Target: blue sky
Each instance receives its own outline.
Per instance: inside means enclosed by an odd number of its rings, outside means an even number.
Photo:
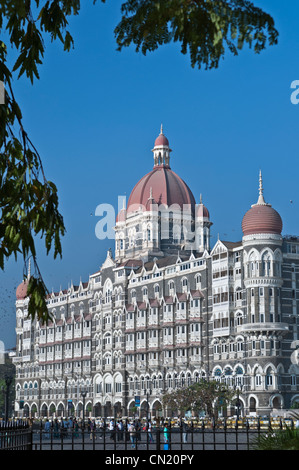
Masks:
[[[181,54],[178,45],[165,46],[145,57],[130,48],[117,53],[113,30],[120,17],[120,1],[108,0],[106,5],[84,1],[79,16],[69,21],[76,48],[69,53],[64,53],[60,44],[47,43],[44,64],[39,68],[40,79],[32,85],[24,78],[14,82],[15,94],[22,108],[25,128],[41,154],[47,177],[57,184],[67,233],[63,240],[63,259],[54,261],[45,255],[43,245],[39,243],[39,264],[48,288],[55,291],[87,279],[90,274],[98,270],[105,258],[107,249],[114,248],[113,240],[98,240],[95,235],[97,205],[108,202],[116,207],[118,195],[129,196],[134,184],[153,167],[152,148],[162,122],[172,150],[171,168],[189,184],[197,201],[201,192],[213,222],[212,244],[219,238],[236,241],[242,238],[241,226],[242,216],[258,198],[258,173],[262,169],[265,199],[283,216],[284,234],[299,234],[299,191],[298,184],[299,162],[298,153],[299,107],[291,104],[291,82],[299,79],[299,3],[295,0],[289,0],[282,5],[281,0],[259,0],[254,2],[273,15],[280,33],[279,44],[258,55],[245,48],[237,58],[228,54],[217,70],[208,71],[191,68],[189,57]],[[0,303],[1,340],[10,348],[15,345],[15,289],[22,279],[23,264],[21,258],[17,263],[10,259],[0,278]]]

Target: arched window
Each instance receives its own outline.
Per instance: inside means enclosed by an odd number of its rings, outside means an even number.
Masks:
[[[271,276],[272,273],[271,266],[272,259],[270,253],[267,251],[263,254],[262,259],[262,275],[265,276]]]

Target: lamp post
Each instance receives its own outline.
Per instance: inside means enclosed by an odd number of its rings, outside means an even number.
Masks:
[[[152,394],[152,390],[151,386],[152,384],[151,380],[147,380],[147,387],[144,391],[145,396],[146,394],[147,406],[147,420],[151,419],[151,413],[149,407],[149,394],[150,396]]]
[[[87,393],[86,391],[81,391],[81,395],[83,399],[83,429],[85,426],[85,400]]]
[[[239,420],[241,404],[240,395],[240,390],[242,389],[242,385],[241,385],[237,387],[236,388],[237,392],[237,396],[236,405],[235,405],[237,409],[237,421]]]
[[[9,410],[9,399],[11,386],[13,381],[13,377],[9,374],[5,374],[4,381],[5,379],[5,389],[3,386],[3,390],[5,402],[5,411],[4,418],[5,422],[8,422]]]

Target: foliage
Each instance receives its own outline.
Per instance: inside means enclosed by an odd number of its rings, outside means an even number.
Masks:
[[[203,65],[207,69],[217,68],[220,60],[228,50],[236,56],[245,43],[256,53],[260,53],[265,48],[267,44],[272,45],[277,44],[278,34],[272,17],[256,6],[250,1],[242,0],[129,0],[122,5],[122,18],[115,30],[119,50],[132,44],[136,45],[136,51],[140,51],[145,55],[148,51],[153,51],[162,45],[178,41],[181,45],[181,51],[184,55],[189,51],[192,67],[198,66],[200,69]]]
[[[200,411],[205,411],[208,416],[212,416],[213,414],[214,405],[221,402],[222,406],[228,404],[232,399],[235,392],[216,380],[201,380],[201,381],[186,387],[182,387],[172,391],[170,391],[163,395],[162,400],[164,407],[168,407],[172,410],[177,410],[184,414],[187,411],[193,411],[197,413]]]
[[[251,446],[252,450],[299,450],[299,430],[287,427],[285,430],[269,430],[269,432],[265,434],[261,434],[252,442]]]
[[[0,269],[4,269],[4,261],[12,256],[22,256],[26,265],[30,257],[33,261],[33,271],[28,284],[29,305],[28,314],[46,322],[49,318],[45,297],[48,292],[41,275],[37,262],[35,238],[39,236],[44,240],[47,255],[53,249],[55,258],[62,255],[61,238],[65,233],[63,218],[59,211],[57,188],[54,183],[47,180],[39,153],[31,141],[23,125],[21,111],[13,92],[13,75],[18,72],[18,77],[26,75],[33,84],[34,78],[39,78],[38,66],[42,63],[45,51],[44,34],[49,34],[52,40],[60,39],[65,51],[69,51],[74,43],[72,37],[66,29],[68,16],[78,14],[80,7],[80,0],[46,1],[41,7],[40,0],[5,0],[0,3],[0,30],[7,33],[12,47],[17,53],[17,58],[11,70],[8,66],[7,50],[9,45],[0,40],[0,81],[5,85],[5,103],[0,105],[0,211],[1,215],[0,234]]]
[[[74,40],[68,29],[69,16],[79,15],[81,0],[1,0],[0,5],[0,31],[3,37],[8,37],[8,45],[0,39],[0,80],[5,86],[5,103],[0,106],[0,269],[4,269],[6,258],[22,256],[26,267],[29,259],[33,259],[33,269],[28,286],[29,304],[28,309],[29,315],[45,322],[49,317],[45,298],[48,293],[38,266],[35,240],[38,235],[44,240],[47,255],[53,249],[54,258],[62,255],[61,238],[65,233],[64,221],[59,209],[57,189],[54,183],[46,179],[41,158],[24,127],[22,113],[13,93],[13,77],[25,76],[32,82],[39,77],[38,68],[44,60],[45,46],[45,36],[50,36],[52,41],[60,41],[65,52],[74,48]],[[276,44],[278,35],[271,16],[254,6],[252,2],[243,0],[129,0],[121,3],[122,18],[114,30],[119,51],[132,43],[144,54],[172,41],[181,43],[182,53],[186,54],[189,48],[192,66],[216,68],[227,47],[235,55],[246,42],[258,53],[266,47],[267,42],[271,45]],[[10,68],[7,53],[9,44],[16,54],[15,64]]]

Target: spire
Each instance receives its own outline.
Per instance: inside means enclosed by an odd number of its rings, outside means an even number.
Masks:
[[[160,135],[163,135],[163,124],[161,123]]]
[[[262,176],[262,172],[260,169],[259,176],[259,197],[257,202],[256,205],[268,205],[265,201],[263,193],[263,183]]]
[[[257,203],[252,205],[252,207],[258,205],[262,205],[271,206],[271,205],[266,203],[264,198],[263,191],[263,183],[262,176],[262,172],[260,169],[259,176],[259,195]]]

